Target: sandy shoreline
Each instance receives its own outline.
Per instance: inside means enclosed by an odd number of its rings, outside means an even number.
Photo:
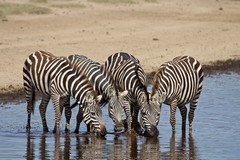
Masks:
[[[83,4],[84,8],[63,8],[53,7],[56,3],[63,4],[67,2],[61,1],[52,1],[50,0],[46,3],[33,3],[34,5],[46,7],[51,9],[51,13],[44,15],[10,15],[0,19],[0,31],[1,35],[0,44],[0,102],[4,102],[5,95],[11,93],[10,99],[17,97],[21,97],[22,83],[22,69],[23,63],[27,56],[33,52],[39,50],[49,51],[57,56],[66,56],[73,53],[83,54],[93,60],[103,63],[107,58],[111,54],[121,51],[127,52],[132,54],[139,59],[146,73],[150,75],[163,63],[170,60],[179,55],[189,55],[194,57],[200,61],[209,71],[219,70],[234,71],[239,70],[240,48],[240,1],[226,0],[217,1],[215,0],[184,0],[180,2],[177,0],[170,1],[165,0],[154,3],[142,2],[135,4],[117,4],[93,3],[86,1],[71,0],[71,4],[77,3]],[[11,0],[12,3],[31,3],[27,0],[15,1]],[[213,63],[219,61],[220,66]],[[6,1],[0,0],[4,4]]]

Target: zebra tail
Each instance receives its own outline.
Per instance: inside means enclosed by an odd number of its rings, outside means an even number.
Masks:
[[[35,106],[36,99],[35,94],[35,89],[33,87],[32,94],[32,106],[31,113],[34,114]]]

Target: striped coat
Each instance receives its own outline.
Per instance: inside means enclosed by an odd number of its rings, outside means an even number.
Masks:
[[[59,132],[59,125],[61,118],[62,107],[66,107],[70,109],[69,102],[70,96],[74,97],[78,103],[84,106],[83,108],[84,112],[83,116],[86,123],[92,123],[99,134],[104,135],[106,134],[106,129],[104,124],[102,120],[101,109],[100,109],[96,94],[91,84],[85,76],[77,73],[75,68],[71,66],[71,65],[67,59],[63,57],[56,57],[50,53],[42,51],[38,51],[31,54],[26,60],[24,64],[23,71],[23,78],[27,104],[28,118],[27,129],[30,130],[30,120],[34,105],[34,93],[36,89],[42,93],[42,99],[41,103],[39,107],[42,120],[43,126],[44,131],[48,131],[48,129],[45,116],[46,108],[51,97],[54,105],[55,115],[55,127],[54,132]],[[70,117],[66,120],[69,121]]]
[[[176,108],[178,107],[181,113],[182,119],[182,130],[185,130],[186,122],[187,109],[185,105],[190,103],[190,108],[188,116],[189,120],[189,126],[190,132],[192,128],[192,124],[194,116],[194,112],[197,106],[198,101],[202,90],[204,74],[201,65],[197,60],[192,57],[188,56],[179,56],[170,61],[166,63],[162,64],[156,73],[154,79],[152,92],[151,96],[154,103],[161,106],[162,103],[164,103],[171,106],[170,107],[171,112],[170,121],[173,133],[175,130],[175,116]],[[159,117],[155,117],[158,119],[159,121]]]

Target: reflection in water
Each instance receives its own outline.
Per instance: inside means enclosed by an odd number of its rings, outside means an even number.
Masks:
[[[118,136],[114,137],[113,142],[114,143],[110,144],[108,153],[107,158],[110,159],[136,159],[137,157],[137,137],[134,135],[126,137],[119,137]]]
[[[123,147],[124,143],[123,140],[116,137],[115,139],[114,137],[113,145],[114,146],[110,147],[109,159],[124,159],[123,154],[124,156],[123,151]]]
[[[75,158],[82,159],[97,159],[104,156],[101,154],[103,153],[102,146],[104,145],[105,139],[101,138],[98,138],[93,135],[87,136],[79,136],[77,133],[76,136],[76,146],[77,156],[76,154]]]
[[[61,148],[60,135],[58,134],[55,135],[55,144],[54,155],[54,159],[63,159],[67,160],[70,159],[70,151],[71,147],[70,142],[70,138],[69,133],[66,133],[65,136],[64,147],[63,149]]]
[[[134,135],[128,136],[113,137],[113,141],[108,141],[102,138],[98,138],[94,135],[84,135],[73,134],[76,138],[76,142],[71,142],[71,134],[67,133],[62,136],[57,134],[55,135],[42,134],[40,138],[39,137],[40,142],[38,147],[35,145],[37,137],[27,133],[26,158],[30,160],[35,158],[44,159],[66,159],[64,160],[73,159],[130,159],[171,159],[198,159],[196,149],[192,135],[189,135],[187,140],[184,132],[179,141],[175,141],[175,134],[172,134],[169,144],[169,151],[161,152],[159,140],[159,137],[152,138],[146,137],[142,137]],[[37,152],[36,147],[39,150]],[[61,139],[63,141],[61,144]]]
[[[46,150],[47,146],[46,145],[46,135],[44,134],[43,133],[40,140],[39,149],[40,155],[40,159],[43,159],[41,160],[49,158],[48,152]]]
[[[189,133],[188,146],[187,148],[186,141],[186,133],[184,132],[183,131],[181,139],[178,143],[177,141],[175,145],[175,134],[173,133],[170,140],[170,151],[169,158],[172,159],[197,159],[196,149],[195,147],[194,140],[191,133],[190,135]]]
[[[71,149],[71,141],[70,134],[68,133],[65,134],[64,149],[64,160],[66,160],[70,159],[71,151],[70,153]]]
[[[140,154],[140,159],[160,159],[160,148],[159,141],[158,137],[147,137],[145,141],[146,142],[142,144],[142,148]]]
[[[137,155],[138,155],[137,149],[138,145],[137,146],[138,142],[137,137],[134,133],[133,135],[127,137],[127,143],[125,144],[126,146],[126,158],[124,159],[129,159],[129,160],[133,159],[137,159]]]
[[[27,145],[26,150],[26,159],[30,160],[34,159],[34,148],[35,150],[34,145],[34,140],[35,139],[31,138],[30,133],[27,133],[27,143],[26,147]]]

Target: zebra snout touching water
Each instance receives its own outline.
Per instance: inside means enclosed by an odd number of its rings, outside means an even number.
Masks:
[[[186,125],[187,109],[185,105],[190,103],[190,109],[188,113],[189,127],[190,134],[192,130],[192,124],[194,116],[194,112],[197,106],[198,101],[202,88],[204,74],[201,65],[197,60],[192,57],[186,56],[179,56],[170,61],[166,63],[162,64],[156,73],[153,82],[153,86],[151,96],[151,101],[156,105],[161,107],[161,104],[164,103],[170,106],[170,122],[172,127],[172,131],[175,132],[175,114],[177,106],[180,111],[182,118],[182,130],[185,131]],[[157,119],[157,125],[160,117],[160,116],[155,115]]]
[[[123,110],[124,110],[122,106],[123,106],[127,107],[126,106],[130,107],[130,105],[128,101],[126,101],[124,97],[126,96],[128,92],[126,91],[119,93],[121,95],[116,97],[118,99],[113,99],[112,97],[109,101],[109,106],[108,110],[110,118],[112,119],[115,125],[114,126],[114,131],[116,132],[121,131],[125,129],[124,126],[124,124],[122,118],[123,114]]]
[[[116,89],[116,85],[114,83],[111,75],[104,67],[104,66],[90,59],[83,55],[72,54],[67,57],[72,66],[76,68],[78,72],[85,74],[88,79],[93,85],[94,90],[100,95],[104,96],[103,97],[101,101],[101,105],[108,103],[109,109],[108,107],[110,119],[111,118],[113,120],[114,124],[114,130],[116,131],[120,131],[124,129],[124,126],[122,120],[123,110],[124,106],[129,106],[129,105],[128,101],[124,99],[125,95],[126,97],[127,91],[125,91],[121,92]],[[79,127],[81,122],[83,118],[82,114],[82,110],[79,110],[78,116],[77,117],[77,121],[76,128],[74,132],[77,133],[79,132]],[[90,131],[90,126],[88,126],[88,131]]]
[[[91,122],[97,133],[103,136],[106,134],[106,129],[105,125],[102,120],[102,116],[99,110],[100,107],[96,92],[93,90],[93,86],[83,74],[77,72],[75,68],[71,66],[67,58],[61,57],[56,57],[50,53],[42,51],[38,51],[31,54],[26,60],[24,64],[23,70],[23,74],[24,88],[26,97],[28,117],[26,130],[30,130],[30,124],[31,114],[34,109],[34,94],[37,89],[42,95],[42,99],[41,103],[39,107],[43,126],[43,131],[47,133],[48,129],[46,118],[46,109],[50,99],[52,99],[55,113],[55,127],[53,132],[59,133],[59,126],[61,118],[62,111],[64,107],[70,110],[69,99],[71,95],[78,103],[78,104],[84,107],[80,107],[83,111],[83,118],[86,124]],[[71,122],[70,121],[71,114],[66,114],[67,123]],[[69,130],[69,124],[66,125],[66,130]]]
[[[140,122],[141,126],[145,129],[144,135],[147,136],[158,136],[159,134],[159,130],[158,132],[157,126],[160,115],[160,107],[157,105],[156,105],[150,101],[150,103],[149,104],[145,104],[145,107],[140,108]]]

